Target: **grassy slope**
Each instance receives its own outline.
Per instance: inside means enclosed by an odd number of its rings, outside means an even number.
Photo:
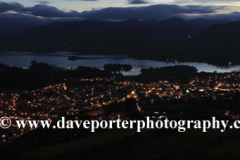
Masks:
[[[93,145],[96,145],[103,146],[104,143],[106,143],[123,138],[125,136],[134,134],[137,132],[134,130],[103,130],[105,131],[96,132],[80,138],[64,142],[46,146],[44,146],[30,150],[25,153],[26,157],[30,157],[34,158],[39,157],[50,157],[62,152],[64,152],[68,150],[75,150],[81,148],[87,148]]]
[[[201,130],[188,130],[183,133],[173,133],[168,135],[156,137],[144,140],[141,142],[133,145],[129,147],[127,152],[130,152],[138,157],[153,158],[159,157],[163,155],[167,158],[175,159],[176,158],[185,158],[190,154],[195,153],[192,155],[203,155],[204,159],[211,159],[222,158],[228,156],[236,157],[240,157],[239,151],[240,143],[239,130],[228,130],[223,133],[220,132],[220,130],[210,130],[206,133],[202,133]],[[81,148],[87,148],[93,145],[97,145],[101,147],[106,143],[116,140],[119,140],[125,136],[134,134],[137,132],[134,130],[107,130],[94,133],[84,137],[48,146],[44,146],[30,150],[24,153],[26,156],[31,158],[42,157],[48,158],[60,153],[64,152],[68,150],[75,150]],[[99,155],[93,155],[90,157],[86,157],[86,159],[93,159],[97,157],[99,159],[111,159],[117,156],[112,153],[104,153]],[[149,132],[145,130],[144,132]]]
[[[185,155],[192,154],[189,152],[195,152],[195,155],[203,155],[205,159],[217,159],[222,158],[228,155],[228,154],[234,157],[240,157],[239,151],[240,143],[239,130],[229,130],[223,133],[218,130],[210,130],[206,133],[201,132],[201,130],[188,130],[183,133],[175,133],[167,136],[155,138],[150,140],[145,141],[137,145],[133,145],[130,150],[135,154],[141,157],[158,157],[164,154],[168,158],[174,159],[177,158],[186,158]],[[150,148],[147,151],[146,148]]]

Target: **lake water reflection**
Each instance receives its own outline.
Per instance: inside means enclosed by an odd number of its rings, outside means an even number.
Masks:
[[[27,68],[31,65],[29,61],[35,60],[38,62],[44,62],[57,67],[70,67],[85,66],[96,67],[102,69],[104,64],[109,63],[131,64],[134,68],[129,72],[123,72],[124,75],[139,75],[141,68],[152,67],[159,67],[179,65],[184,65],[193,66],[197,68],[199,72],[203,71],[208,72],[215,72],[213,71],[221,72],[225,72],[240,71],[240,65],[234,65],[230,67],[219,67],[205,63],[191,62],[179,62],[181,63],[169,62],[169,63],[151,60],[140,60],[129,57],[125,55],[117,55],[119,56],[113,55],[77,55],[78,57],[89,58],[93,59],[81,59],[74,61],[69,61],[67,57],[76,53],[68,52],[57,52],[45,54],[39,54],[27,52],[6,52],[4,53],[0,53],[0,62],[12,66],[16,66],[20,67]]]

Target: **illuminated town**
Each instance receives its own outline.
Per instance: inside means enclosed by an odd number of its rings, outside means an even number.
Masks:
[[[194,97],[200,100],[209,99],[213,100],[222,99],[233,99],[234,93],[240,91],[240,83],[232,83],[238,81],[240,78],[240,73],[229,73],[227,74],[214,75],[202,78],[198,77],[192,78],[189,82],[185,83],[180,82],[160,81],[149,83],[144,83],[132,81],[122,81],[115,78],[107,78],[75,79],[75,83],[80,84],[79,88],[71,85],[67,85],[67,79],[65,83],[47,86],[41,89],[16,93],[5,92],[0,94],[0,117],[7,116],[16,120],[57,120],[62,116],[69,116],[69,115],[78,119],[79,112],[90,111],[86,113],[94,119],[109,119],[126,118],[123,114],[119,113],[108,115],[108,117],[103,117],[104,107],[125,101],[130,98],[134,98],[137,103],[137,109],[141,112],[141,106],[140,102],[144,102],[148,104],[152,104],[156,101],[168,101],[180,99],[183,100],[187,100]],[[16,138],[32,130],[29,126],[24,129],[18,129],[16,124],[13,123],[10,128],[4,131],[1,136],[1,143],[7,143]],[[231,114],[227,111],[223,113],[223,114],[238,118],[238,115]]]

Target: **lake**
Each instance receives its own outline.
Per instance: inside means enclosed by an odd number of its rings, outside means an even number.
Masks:
[[[30,61],[35,60],[38,62],[44,62],[56,67],[68,67],[66,68],[82,66],[96,67],[102,69],[104,64],[109,63],[131,64],[134,68],[128,72],[123,72],[124,75],[136,75],[140,74],[141,68],[154,67],[161,67],[179,65],[184,65],[193,66],[197,68],[199,72],[203,71],[208,72],[212,72],[216,71],[220,73],[236,71],[240,71],[240,65],[234,65],[230,67],[219,67],[205,63],[191,62],[182,62],[178,63],[172,62],[165,62],[150,60],[142,60],[131,58],[126,55],[76,55],[76,53],[68,52],[61,52],[47,53],[40,54],[29,52],[5,52],[0,54],[0,62],[8,65],[13,66],[21,67],[25,69],[31,65]],[[68,61],[68,56],[75,55],[79,57],[86,58],[91,58],[89,59],[79,59],[75,61]]]

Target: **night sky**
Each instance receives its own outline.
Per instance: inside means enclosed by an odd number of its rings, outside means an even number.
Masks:
[[[87,18],[95,19],[99,19],[120,20],[128,18],[136,18],[141,20],[148,19],[163,19],[173,17],[181,17],[185,19],[203,18],[210,19],[219,19],[240,20],[240,2],[232,0],[227,1],[225,0],[50,0],[46,1],[28,0],[18,0],[18,2],[3,2],[5,1],[0,2],[0,19],[5,18],[5,19],[10,18],[22,17],[35,18],[35,17],[42,18],[68,18],[89,19]]]

